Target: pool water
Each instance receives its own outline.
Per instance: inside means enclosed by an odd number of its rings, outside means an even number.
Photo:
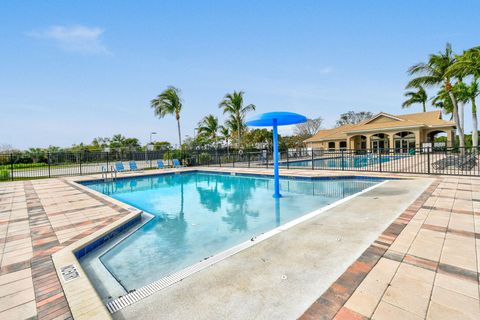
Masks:
[[[221,252],[294,219],[379,183],[380,180],[352,178],[304,180],[294,179],[281,179],[282,199],[273,199],[273,178],[266,176],[247,176],[199,172],[180,173],[119,179],[113,182],[88,182],[84,184],[93,189],[152,214],[155,217],[100,257],[102,263],[126,290],[136,289],[183,269],[213,255]]]
[[[334,157],[330,158],[314,159],[313,162],[314,167],[323,168],[358,168],[365,167],[369,165],[375,165],[375,164],[388,162],[393,160],[397,160],[401,158],[405,158],[407,156],[395,156],[383,155],[380,157],[377,155],[361,155],[359,156],[347,156],[342,161],[342,157]],[[302,160],[298,161],[288,161],[289,166],[296,167],[312,167],[312,160]],[[282,162],[281,165],[286,167],[287,163],[286,162]]]

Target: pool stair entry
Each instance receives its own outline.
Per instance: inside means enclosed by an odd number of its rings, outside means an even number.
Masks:
[[[116,180],[117,176],[117,174],[116,170],[113,170],[113,166],[109,172],[108,168],[109,167],[103,166],[102,165],[101,174],[101,179],[106,182],[108,181],[112,181]],[[109,179],[109,174],[110,172],[110,177]]]

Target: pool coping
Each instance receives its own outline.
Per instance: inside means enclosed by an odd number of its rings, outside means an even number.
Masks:
[[[130,213],[107,226],[68,246],[53,254],[52,257],[58,277],[62,286],[74,319],[89,319],[93,316],[99,316],[103,318],[111,318],[110,314],[126,307],[187,277],[237,253],[311,218],[360,195],[382,185],[390,180],[399,179],[394,177],[351,175],[339,175],[319,177],[289,174],[280,176],[284,178],[308,180],[322,180],[348,178],[363,178],[375,180],[385,180],[364,190],[307,214],[256,237],[253,241],[249,241],[228,249],[233,252],[223,252],[199,263],[182,270],[177,274],[157,280],[154,285],[150,284],[135,291],[112,301],[105,305],[77,259],[75,253],[83,248],[114,231],[142,214],[141,210],[89,188],[81,183],[96,181],[102,181],[102,179],[87,179],[73,179],[67,181],[87,194],[93,195],[120,207],[127,209]],[[116,178],[121,179],[169,174],[178,174],[186,172],[201,172],[219,174],[232,174],[236,175],[272,177],[274,174],[233,172],[227,170],[223,171],[202,169],[184,168],[173,171],[155,172],[138,175],[127,176]],[[65,280],[62,274],[62,268],[71,265],[75,266],[79,276],[72,280]],[[85,313],[81,311],[87,306],[93,311]],[[161,283],[156,282],[169,278]],[[218,260],[212,258],[219,255]],[[143,288],[146,290],[139,291]]]

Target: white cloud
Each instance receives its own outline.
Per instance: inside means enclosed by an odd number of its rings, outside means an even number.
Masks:
[[[103,29],[96,27],[88,27],[80,25],[74,26],[52,26],[43,30],[36,30],[27,34],[30,36],[39,39],[44,39],[52,41],[58,46],[66,51],[77,52],[85,54],[108,54],[109,52],[108,48],[102,43],[101,37],[104,32]]]

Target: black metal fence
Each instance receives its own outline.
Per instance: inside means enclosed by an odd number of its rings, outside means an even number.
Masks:
[[[267,150],[251,152],[242,152],[222,150],[192,150],[188,151],[172,150],[165,151],[131,152],[84,152],[74,153],[66,152],[50,153],[46,152],[37,154],[23,153],[0,154],[0,181],[30,179],[66,176],[86,175],[113,171],[115,163],[122,162],[129,171],[129,161],[135,161],[138,169],[143,170],[154,169],[158,167],[157,160],[161,160],[166,167],[171,166],[173,159],[177,159],[185,166],[196,166],[234,167],[253,168],[273,168],[273,155],[271,151]],[[308,149],[283,151],[279,153],[279,161],[281,168],[290,169],[315,170],[329,170],[430,174],[480,176],[480,164],[477,149],[442,148],[438,149],[424,148],[410,149],[352,150],[347,149],[337,150],[314,150]]]

